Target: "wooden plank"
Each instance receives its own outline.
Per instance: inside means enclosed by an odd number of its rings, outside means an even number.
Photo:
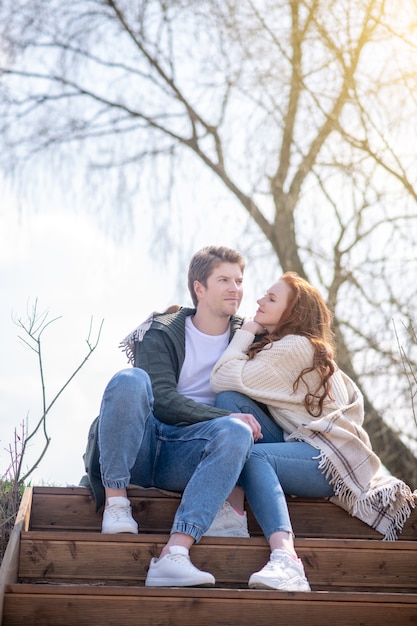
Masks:
[[[69,582],[95,582],[143,585],[151,557],[159,554],[167,539],[167,535],[107,535],[97,534],[36,532],[22,533],[19,570],[19,576],[22,581]],[[417,592],[417,542],[376,542],[372,540],[297,539],[296,548],[305,565],[306,573],[313,588],[319,590],[342,589]],[[191,549],[192,562],[201,569],[210,571],[215,577],[218,585],[246,587],[249,576],[263,566],[269,559],[269,547],[263,538],[205,538]]]
[[[408,626],[417,622],[417,595],[339,593],[333,592],[292,593],[248,590],[190,589],[103,588],[60,586],[43,586],[11,585],[7,590],[3,626],[113,626],[118,623],[127,626],[167,626],[165,624],[195,626],[270,626],[274,624],[301,626],[321,626],[325,624],[343,626]]]
[[[34,487],[33,505],[31,519],[31,529],[38,530],[53,528],[57,530],[80,530],[96,532],[101,530],[101,512],[96,513],[93,499],[88,489],[76,487],[62,488]],[[312,537],[381,539],[381,535],[356,518],[351,517],[347,512],[325,499],[287,498],[295,534],[300,537]],[[162,533],[169,532],[179,501],[180,495],[147,488],[131,487],[127,492],[132,503],[133,515],[140,525],[141,533]],[[403,532],[400,536],[399,540],[417,540],[417,507],[407,522]],[[248,506],[247,505],[249,530],[252,536],[262,536],[261,530]]]
[[[85,488],[35,488],[30,528],[34,530],[53,528],[57,530],[80,530],[97,532],[101,530],[102,511],[96,514],[94,501],[89,490]],[[168,532],[180,500],[180,496],[159,491],[155,489],[135,489],[128,492],[131,499],[133,516],[140,522],[141,532]]]
[[[93,498],[89,490],[85,488],[63,488],[33,487],[33,500],[30,524],[30,529],[49,529],[64,530],[72,528],[75,530],[94,531],[100,530],[101,516],[95,513],[95,507]]]
[[[381,539],[381,535],[376,531],[360,520],[349,515],[345,510],[325,499],[315,499],[287,498],[288,507],[294,532],[297,537],[336,538]],[[248,520],[252,514],[248,512]]]
[[[19,556],[20,540],[22,530],[27,530],[29,525],[29,519],[32,500],[32,488],[27,487],[24,492],[22,498],[13,528],[1,563],[0,572],[0,625],[2,621],[3,604],[5,587],[6,585],[17,581]]]
[[[417,542],[377,542],[370,540],[313,540],[296,541],[297,550],[304,563],[306,574],[312,585],[315,589],[338,589],[363,591],[370,590],[392,592],[417,592]]]

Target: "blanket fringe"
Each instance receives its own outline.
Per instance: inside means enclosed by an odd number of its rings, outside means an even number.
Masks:
[[[149,329],[152,323],[154,318],[157,313],[153,312],[137,327],[126,336],[119,344],[119,348],[126,354],[128,362],[133,366],[134,364],[134,348],[135,342],[141,342],[144,336]]]
[[[393,541],[397,539],[416,504],[417,492],[412,493],[410,488],[402,481],[391,476],[381,476],[370,485],[368,490],[358,497],[346,484],[335,467],[322,451],[319,456],[319,468],[325,477],[334,488],[334,496],[330,499],[352,515],[360,519],[382,534],[384,540]]]
[[[176,304],[168,306],[163,312],[154,311],[138,326],[132,331],[120,342],[118,347],[126,354],[128,362],[133,366],[134,365],[135,349],[135,342],[141,342],[152,324],[156,316],[161,315],[175,313],[181,309],[181,305]]]

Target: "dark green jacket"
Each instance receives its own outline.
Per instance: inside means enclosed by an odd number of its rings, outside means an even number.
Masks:
[[[178,312],[170,314],[163,314],[156,316],[150,328],[144,336],[142,342],[135,342],[135,366],[143,369],[150,375],[154,397],[154,414],[156,418],[165,423],[179,425],[192,424],[226,415],[231,412],[196,402],[177,392],[177,386],[185,355],[185,323],[186,317],[195,313],[195,309],[187,308],[182,308]],[[231,329],[230,340],[237,328],[241,327],[242,319],[236,316],[231,318]]]
[[[175,313],[157,315],[142,340],[135,342],[134,357],[134,366],[142,368],[149,374],[152,384],[154,399],[154,414],[157,419],[168,424],[183,425],[197,423],[229,414],[229,411],[198,403],[177,392],[177,384],[185,356],[185,323],[186,317],[195,313],[195,309],[187,308],[182,308]],[[85,468],[88,478],[88,485],[92,490],[96,503],[97,511],[104,503],[104,490],[101,479],[98,444],[98,418],[96,418],[90,428],[86,450],[84,457]],[[242,318],[235,316],[231,318],[231,327],[230,340],[242,323]],[[85,478],[81,484],[87,484]]]

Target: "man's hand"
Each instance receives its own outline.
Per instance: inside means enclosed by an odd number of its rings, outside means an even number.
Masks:
[[[230,416],[238,419],[247,425],[251,429],[254,441],[255,442],[263,438],[263,436],[261,431],[261,427],[259,423],[252,414],[236,413],[232,413]]]

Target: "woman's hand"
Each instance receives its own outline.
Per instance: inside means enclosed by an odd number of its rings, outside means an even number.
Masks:
[[[258,323],[253,320],[248,320],[243,323],[243,324],[241,328],[256,335],[264,334],[267,332],[265,328]]]

